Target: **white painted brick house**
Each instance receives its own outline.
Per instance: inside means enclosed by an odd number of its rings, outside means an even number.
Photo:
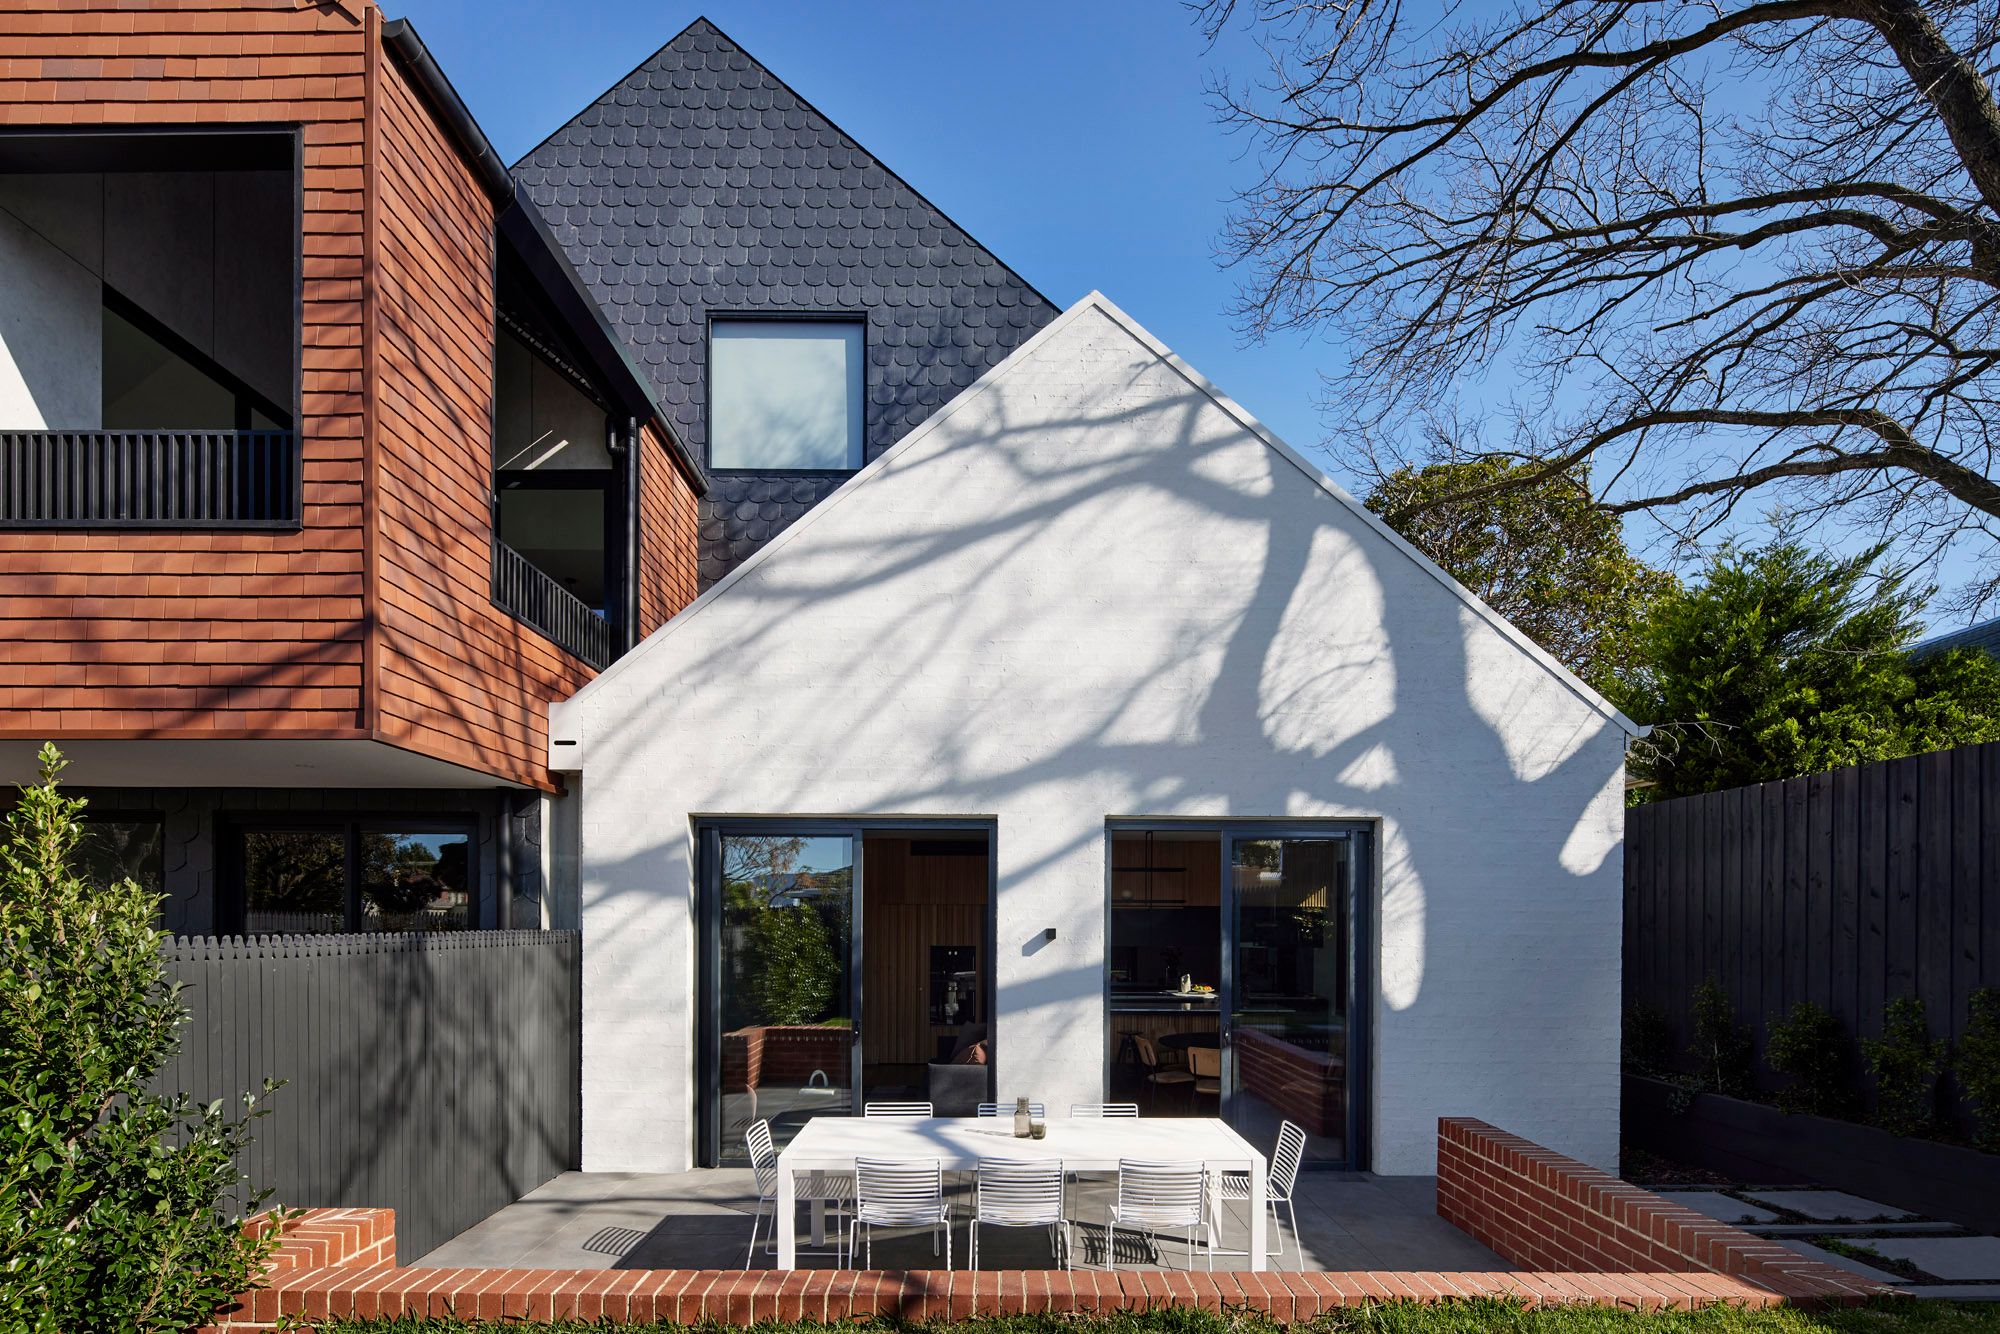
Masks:
[[[576,909],[584,934],[583,1167],[666,1171],[730,1158],[753,1115],[785,1128],[850,1098],[957,1096],[970,1048],[988,1055],[984,1097],[1033,1096],[1052,1107],[1125,1095],[1165,1111],[1219,1109],[1259,1135],[1281,1115],[1307,1125],[1318,1159],[1397,1174],[1431,1171],[1438,1116],[1474,1115],[1601,1166],[1616,1162],[1622,783],[1627,721],[1097,294],[1076,302],[551,715],[550,767],[572,776]],[[1208,1051],[1219,1057],[1215,1097],[1164,1071],[1208,1079]]]

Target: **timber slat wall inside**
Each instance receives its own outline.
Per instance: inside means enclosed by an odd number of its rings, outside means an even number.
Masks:
[[[236,1105],[267,1076],[289,1081],[271,1099],[240,1165],[256,1188],[272,1188],[272,1202],[292,1206],[372,1205],[395,1208],[405,1257],[414,1259],[578,1162],[579,939],[575,932],[507,932],[174,939],[168,951],[168,974],[186,984],[182,999],[192,1012],[181,1054],[156,1080],[158,1088]]]
[[[1626,820],[1624,985],[1627,1011],[1646,1006],[1669,1017],[1678,1050],[1691,1041],[1690,1002],[1694,989],[1711,976],[1728,992],[1740,1021],[1753,1027],[1760,1056],[1767,1026],[1803,999],[1829,1009],[1856,1036],[1878,1036],[1884,1005],[1898,996],[1922,999],[1933,1034],[1956,1040],[1966,1026],[1969,995],[1980,986],[2000,987],[2000,742],[1962,748],[1632,808]]]

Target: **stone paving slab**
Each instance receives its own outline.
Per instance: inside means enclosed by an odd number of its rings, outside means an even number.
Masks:
[[[2000,1284],[1926,1284],[1922,1285],[1908,1285],[1902,1290],[1912,1297],[1967,1301],[2000,1301]]]
[[[1906,1260],[1940,1279],[1954,1281],[1983,1280],[2000,1281],[2000,1237],[1986,1236],[1963,1237],[1904,1237],[1871,1239],[1867,1244],[1884,1255]]]
[[[1901,1286],[1908,1282],[1898,1276],[1865,1263],[1801,1241],[1782,1239],[1776,1239],[1779,1245],[1798,1254],[1881,1283]]]
[[[1784,1190],[1780,1191],[1745,1191],[1749,1198],[1763,1204],[1792,1211],[1812,1219],[1830,1221],[1844,1218],[1860,1221],[1913,1218],[1918,1216],[1906,1210],[1872,1201],[1840,1191],[1822,1190]]]
[[[1661,1191],[1662,1198],[1718,1220],[1734,1224],[1774,1222],[1778,1217],[1777,1213],[1714,1190]]]

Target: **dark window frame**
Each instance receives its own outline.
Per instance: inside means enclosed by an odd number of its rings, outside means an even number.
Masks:
[[[1243,841],[1350,839],[1354,860],[1354,904],[1349,946],[1350,955],[1345,1159],[1338,1162],[1308,1159],[1301,1166],[1305,1171],[1365,1171],[1370,1168],[1373,1125],[1374,1002],[1379,986],[1377,946],[1381,895],[1380,869],[1381,819],[1368,817],[1246,817],[1214,818],[1109,817],[1103,826],[1104,912],[1100,990],[1103,1024],[1103,1077],[1108,1087],[1117,1052],[1112,977],[1114,836],[1150,832],[1215,833],[1221,845],[1217,930],[1221,964],[1217,1005],[1218,1029],[1226,1034],[1235,1006],[1235,898],[1231,883],[1233,845]],[[1224,1043],[1222,1081],[1226,1091],[1233,1079],[1233,1054]]]
[[[706,311],[704,328],[702,401],[703,467],[711,477],[763,478],[768,477],[844,478],[852,476],[870,463],[873,444],[869,408],[872,326],[865,311],[821,308],[798,310],[763,308],[748,310],[721,308]],[[713,463],[713,348],[717,323],[776,323],[824,323],[857,325],[861,332],[861,385],[862,435],[859,461],[851,468],[722,468]]]
[[[422,812],[406,817],[371,811],[350,813],[328,812],[289,813],[256,811],[220,813],[215,818],[218,879],[217,922],[230,924],[217,934],[246,934],[247,914],[243,836],[252,832],[341,832],[345,839],[345,882],[342,931],[323,934],[371,934],[361,927],[360,836],[366,833],[424,834],[460,834],[467,839],[467,930],[487,929],[482,877],[481,847],[483,822],[478,813]]]

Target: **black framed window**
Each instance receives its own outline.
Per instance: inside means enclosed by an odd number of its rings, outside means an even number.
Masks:
[[[130,878],[155,895],[164,893],[164,820],[159,814],[119,812],[85,813],[82,833],[73,860],[80,877],[93,885],[108,886]]]
[[[347,932],[468,930],[477,927],[477,826],[473,819],[416,820],[387,817],[364,817],[342,821],[280,820],[226,820],[223,838],[234,917],[242,934],[311,934]]]
[[[709,463],[717,470],[776,471],[849,471],[860,468],[864,457],[865,321],[851,318],[718,317],[711,320],[709,346]]]

